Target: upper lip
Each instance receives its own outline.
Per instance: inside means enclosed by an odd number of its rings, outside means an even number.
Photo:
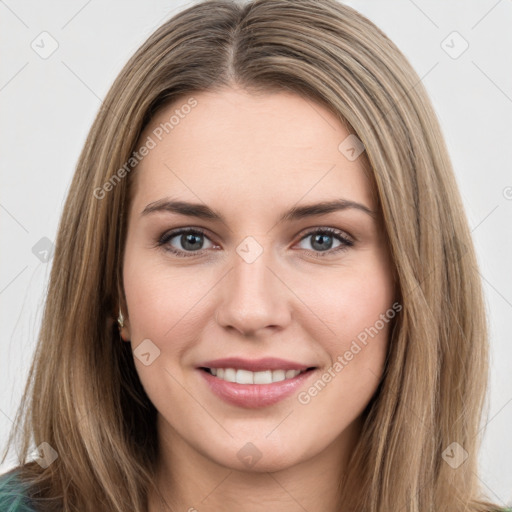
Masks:
[[[227,357],[229,358],[224,358],[206,361],[197,366],[200,368],[227,368],[242,369],[251,371],[278,370],[276,369],[291,370],[305,370],[315,366],[278,358],[268,357],[255,360],[251,360],[237,357]]]

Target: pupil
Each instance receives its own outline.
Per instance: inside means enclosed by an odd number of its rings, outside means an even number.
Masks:
[[[200,238],[196,235],[192,234],[191,234],[182,235],[185,237],[185,243],[183,243],[183,247],[187,249],[196,249],[199,244],[197,243],[199,239]]]
[[[319,247],[317,247],[321,250],[326,250],[330,244],[323,239],[331,239],[332,242],[332,237],[329,235],[321,234],[314,236],[314,243],[315,245],[319,239]]]

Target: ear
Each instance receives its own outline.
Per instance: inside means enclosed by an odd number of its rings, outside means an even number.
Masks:
[[[123,325],[122,329],[120,326],[119,330],[121,338],[126,342],[130,342],[131,340],[131,332],[128,317],[123,313],[124,320],[123,321]]]
[[[117,316],[116,320],[122,340],[126,342],[130,342],[131,338],[131,332],[128,311],[125,296],[123,291],[119,289],[118,292],[119,302],[117,310],[118,315],[123,315],[122,316],[122,322],[123,326],[121,327],[118,320],[121,319],[121,316]]]

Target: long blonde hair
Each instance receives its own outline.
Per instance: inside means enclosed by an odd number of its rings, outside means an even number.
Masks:
[[[327,106],[363,142],[395,267],[402,309],[392,332],[384,377],[367,409],[361,437],[353,452],[347,482],[339,483],[346,509],[368,512],[483,511],[494,507],[480,497],[476,477],[479,428],[487,381],[487,336],[482,293],[470,234],[439,125],[421,81],[399,50],[375,25],[354,10],[333,0],[257,0],[246,2],[211,0],[188,7],[157,29],[126,64],[106,96],[82,150],[60,222],[40,336],[24,394],[9,441],[17,440],[20,477],[41,510],[147,512],[147,495],[152,489],[158,448],[155,409],[142,388],[133,361],[130,344],[121,343],[114,319],[123,303],[122,261],[133,172],[119,173],[136,149],[139,136],[157,111],[177,98],[237,85],[256,92],[287,90]],[[59,456],[46,470],[28,459],[31,446],[47,442]],[[454,442],[470,456],[455,470],[441,455]]]

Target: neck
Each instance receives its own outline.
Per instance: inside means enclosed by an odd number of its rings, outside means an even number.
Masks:
[[[292,465],[283,464],[275,471],[256,471],[257,465],[251,470],[242,471],[219,464],[204,454],[198,452],[191,446],[159,416],[159,439],[161,450],[156,479],[161,496],[150,495],[148,512],[167,512],[180,510],[190,512],[210,512],[243,510],[249,512],[338,512],[342,510],[339,497],[340,489],[346,473],[349,458],[360,434],[361,420],[357,419],[320,453],[308,459]]]

